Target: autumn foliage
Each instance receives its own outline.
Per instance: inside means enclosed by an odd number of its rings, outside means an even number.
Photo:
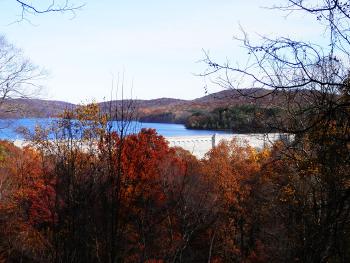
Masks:
[[[326,137],[319,128],[310,133],[308,137],[297,138],[292,147],[279,141],[271,148],[257,150],[239,141],[222,142],[200,160],[181,148],[170,148],[164,138],[151,129],[144,129],[137,133],[124,134],[122,127],[115,130],[108,128],[108,116],[100,114],[96,105],[90,105],[69,113],[49,131],[38,129],[31,142],[31,146],[19,148],[6,141],[0,141],[0,262],[295,262],[322,262],[328,257],[343,263],[349,256],[349,187],[348,145],[333,139],[344,132],[340,123],[329,122]],[[56,138],[48,138],[48,133],[55,131]]]

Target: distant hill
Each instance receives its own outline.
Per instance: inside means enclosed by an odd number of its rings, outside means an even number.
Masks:
[[[194,114],[209,112],[220,107],[229,107],[250,104],[265,105],[269,105],[272,99],[272,95],[267,95],[270,91],[262,89],[244,89],[240,90],[225,90],[198,98],[193,100],[186,100],[167,98],[162,98],[147,100],[133,100],[133,104],[137,109],[139,120],[146,122],[181,123],[185,123],[188,118]],[[33,99],[14,99],[5,101],[0,107],[0,118],[24,118],[35,117],[39,118],[56,117],[66,109],[74,109],[76,105],[69,103],[60,101]],[[121,101],[116,100],[111,102],[104,102],[100,103],[102,110],[107,110],[111,104],[113,107],[121,105]],[[252,96],[260,96],[264,98],[257,102]],[[240,96],[244,93],[244,97]],[[126,103],[129,101],[123,101]]]
[[[9,100],[5,100],[0,106],[0,119],[17,118],[41,118],[56,117],[66,109],[75,109],[76,105],[66,102],[50,100],[32,99],[13,99]]]
[[[185,100],[159,99],[167,101],[167,103],[158,104],[157,100],[153,100],[147,101],[147,105],[144,105],[145,101],[137,101],[136,103],[138,107],[140,120],[145,121],[184,123],[186,123],[187,119],[194,114],[200,113],[203,114],[210,112],[218,108],[228,108],[234,106],[249,105],[251,104],[259,106],[271,106],[273,97],[275,99],[276,95],[271,95],[270,91],[262,89],[246,89],[242,90],[225,90],[198,98],[193,100]],[[262,98],[258,100],[253,98],[257,96]],[[279,100],[283,100],[283,96],[281,95]]]

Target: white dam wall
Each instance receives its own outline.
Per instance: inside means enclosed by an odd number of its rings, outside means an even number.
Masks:
[[[189,151],[194,155],[199,158],[203,158],[206,153],[210,150],[217,145],[223,140],[228,140],[237,139],[238,143],[242,143],[242,145],[246,143],[254,148],[261,149],[265,146],[272,145],[275,141],[288,138],[288,134],[273,133],[268,134],[226,134],[224,135],[220,134],[216,134],[212,136],[193,136],[171,137],[166,137],[166,139],[169,143],[169,146],[173,147],[177,146]]]

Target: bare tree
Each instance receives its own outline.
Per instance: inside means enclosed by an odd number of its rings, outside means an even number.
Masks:
[[[22,51],[18,49],[6,41],[5,37],[0,35],[0,107],[5,108],[6,111],[12,111],[11,107],[3,105],[5,101],[8,101],[12,99],[27,98],[37,95],[41,88],[40,81],[45,77],[45,73],[43,70],[36,66],[28,59],[23,55]]]
[[[333,109],[348,107],[350,102],[344,100],[343,95],[349,96],[348,78],[349,74],[350,50],[349,32],[350,24],[350,8],[347,1],[343,2],[334,0],[313,1],[301,0],[287,0],[285,5],[272,7],[287,12],[305,12],[316,18],[324,29],[329,41],[324,45],[282,37],[274,39],[262,36],[261,42],[257,44],[251,42],[247,33],[243,31],[243,37],[236,38],[246,49],[249,56],[248,63],[245,67],[234,66],[229,63],[218,63],[207,54],[204,60],[208,66],[208,70],[202,75],[207,76],[216,76],[215,82],[225,88],[238,89],[242,84],[254,88],[251,92],[241,92],[242,95],[258,99],[269,96],[275,97],[283,95],[284,100],[273,100],[274,105],[283,109],[289,116],[288,123],[278,123],[278,127],[283,131],[298,133],[306,131],[324,120]],[[267,89],[267,92],[261,93],[260,89]],[[310,116],[314,116],[311,121]],[[307,117],[310,121],[306,122]]]

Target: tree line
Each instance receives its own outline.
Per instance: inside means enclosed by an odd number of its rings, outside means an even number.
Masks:
[[[194,113],[189,117],[187,119],[185,124],[186,128],[195,129],[203,129],[228,130],[237,133],[267,133],[276,131],[273,126],[277,119],[281,117],[282,111],[277,108],[269,107],[264,107],[252,104],[245,104],[241,105],[228,107],[219,107],[210,112],[200,111]]]

